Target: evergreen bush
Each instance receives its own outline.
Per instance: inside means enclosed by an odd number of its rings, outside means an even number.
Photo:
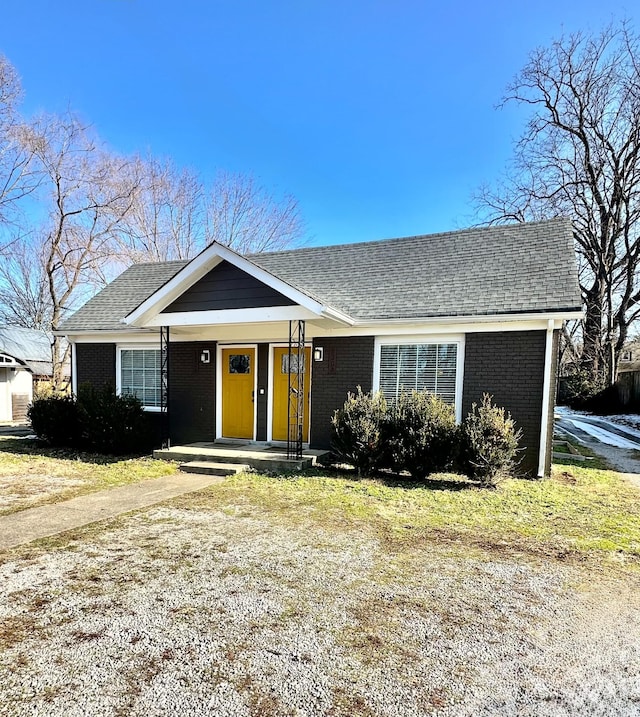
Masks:
[[[459,437],[454,408],[440,398],[427,392],[414,390],[410,392],[402,392],[391,408],[386,426],[385,435],[392,465],[396,470],[409,472],[414,479],[420,480],[432,473],[441,472],[451,467],[456,456]]]
[[[28,408],[27,415],[35,434],[49,445],[57,447],[72,447],[78,444],[80,436],[80,428],[78,407],[74,397],[68,394],[52,394],[44,398],[36,398]]]
[[[123,455],[144,451],[150,448],[152,442],[148,419],[138,398],[130,395],[117,396],[112,386],[97,389],[89,385],[82,385],[76,397],[66,394],[34,399],[28,410],[28,417],[34,432],[40,439],[53,446],[74,448],[108,454]]]
[[[77,400],[81,432],[81,442],[84,449],[108,454],[123,455],[140,452],[150,448],[150,439],[147,418],[140,400],[131,394],[117,395],[113,387],[108,385],[98,389],[90,385],[82,385],[79,390]]]
[[[342,408],[335,411],[331,421],[333,429],[332,448],[339,460],[353,465],[359,476],[369,476],[381,467],[384,453],[383,426],[387,416],[387,406],[384,396],[379,392],[373,394],[365,393],[359,385],[355,394],[350,392]]]
[[[473,403],[471,411],[462,424],[460,457],[462,470],[472,479],[485,486],[495,486],[500,479],[505,476],[513,469],[521,435],[521,430],[516,430],[515,423],[507,411],[492,404],[492,396],[484,394],[480,405]]]

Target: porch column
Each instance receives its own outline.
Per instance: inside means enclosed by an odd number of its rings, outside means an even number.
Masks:
[[[169,350],[170,334],[168,325],[160,327],[160,397],[161,419],[161,448],[170,448],[170,425],[169,402]]]

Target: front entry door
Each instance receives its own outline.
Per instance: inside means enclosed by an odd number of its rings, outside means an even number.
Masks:
[[[222,436],[228,438],[253,439],[254,431],[254,404],[255,348],[222,349]]]
[[[273,383],[273,426],[272,433],[273,440],[280,441],[286,441],[288,432],[288,396],[289,390],[288,359],[288,348],[274,348]],[[307,346],[304,350],[304,395],[303,441],[308,443],[309,409],[310,383],[310,366],[311,350]]]

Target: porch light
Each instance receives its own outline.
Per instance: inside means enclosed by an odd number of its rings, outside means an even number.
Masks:
[[[201,363],[205,364],[209,364],[210,362],[210,350],[203,350],[200,355],[200,357]]]
[[[315,347],[313,351],[313,357],[314,361],[320,362],[323,361],[323,347]]]

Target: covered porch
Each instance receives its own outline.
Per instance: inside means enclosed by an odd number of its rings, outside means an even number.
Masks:
[[[155,450],[153,454],[154,458],[179,462],[181,471],[217,475],[228,475],[249,470],[264,472],[283,473],[300,471],[320,463],[329,456],[329,451],[304,448],[299,457],[292,457],[287,454],[287,448],[264,442],[231,443],[224,441],[215,441],[211,442],[197,442]]]

